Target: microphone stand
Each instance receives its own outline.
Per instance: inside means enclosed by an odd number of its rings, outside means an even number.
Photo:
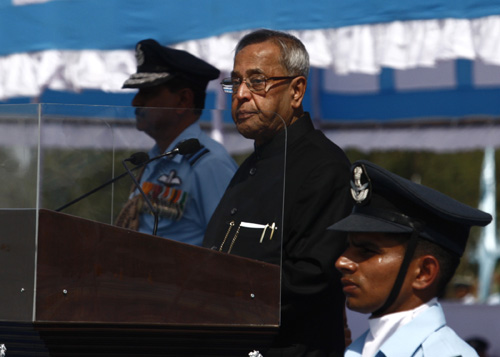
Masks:
[[[116,181],[129,174],[128,172],[124,172],[124,173],[109,180],[98,187],[75,199],[67,203],[60,207],[55,210],[57,212],[61,211],[66,208],[76,203],[85,198],[98,191],[104,187]],[[145,165],[145,163],[142,164],[133,168],[132,170],[135,170]]]
[[[126,163],[127,159],[121,161],[126,170],[132,179],[135,185],[143,197],[149,208],[153,214],[154,216],[154,226],[153,230],[152,235],[156,235],[157,234],[158,224],[158,213],[147,196],[142,189],[139,183],[128,167]]]

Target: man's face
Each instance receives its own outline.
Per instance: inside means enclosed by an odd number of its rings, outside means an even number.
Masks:
[[[343,289],[349,309],[362,313],[371,313],[383,306],[394,284],[405,253],[405,246],[404,241],[393,236],[380,233],[350,233],[348,241],[348,247],[335,263],[335,267],[341,272]],[[411,293],[411,285],[406,278],[399,295],[395,301],[384,313],[385,314],[409,309],[408,305]]]
[[[180,119],[173,110],[164,108],[179,108],[179,95],[173,92],[163,85],[153,86],[154,87],[141,88],[133,99],[131,104],[135,107],[139,107],[135,110],[136,116],[136,126],[138,130],[143,131],[154,137],[155,132],[165,131],[177,126]]]
[[[293,116],[293,109],[291,105],[291,99],[290,80],[268,81],[267,85],[268,91],[264,93],[254,93],[242,82],[237,91],[232,94],[232,116],[238,130],[244,137],[255,140],[257,144],[265,142],[276,135],[283,127],[283,122],[275,113],[279,114],[288,125]],[[246,46],[236,55],[232,77],[247,78],[255,74],[260,74],[268,77],[289,76],[279,63],[280,51],[278,47],[270,41]]]

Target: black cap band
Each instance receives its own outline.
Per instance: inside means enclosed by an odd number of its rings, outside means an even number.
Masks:
[[[381,209],[376,209],[369,206],[363,206],[355,205],[353,209],[353,214],[357,214],[370,216],[380,218],[386,221],[395,223],[409,227],[413,227],[415,220],[409,216],[399,213]]]

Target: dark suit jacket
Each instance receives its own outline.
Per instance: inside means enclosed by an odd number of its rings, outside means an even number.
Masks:
[[[352,206],[349,190],[350,164],[343,151],[314,127],[307,113],[286,130],[277,135],[273,140],[255,149],[254,153],[241,165],[229,185],[210,221],[206,231],[203,246],[254,259],[282,265],[281,328],[271,350],[261,352],[265,357],[280,356],[343,356],[344,346],[344,330],[343,325],[344,299],[339,277],[333,265],[345,246],[345,235],[337,232],[327,231],[327,227],[349,214]],[[272,237],[270,228],[262,235],[263,229],[249,228],[241,222],[278,226]],[[282,174],[286,164],[286,175]]]

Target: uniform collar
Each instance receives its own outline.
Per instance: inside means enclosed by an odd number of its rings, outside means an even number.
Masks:
[[[418,315],[409,323],[403,326],[399,329],[381,346],[380,350],[388,357],[395,357],[403,355],[412,355],[427,338],[431,334],[446,324],[445,316],[440,304],[436,300],[436,303]]]
[[[435,299],[428,302],[431,306],[419,314],[409,323],[401,327],[391,335],[389,339],[380,347],[381,355],[388,357],[411,356],[428,336],[446,324],[445,316],[440,304]],[[357,357],[362,356],[363,347],[371,330],[367,330],[349,346],[345,353],[345,357]]]
[[[367,337],[364,348],[374,352],[378,351],[383,344],[401,327],[411,322],[414,318],[437,302],[435,298],[428,302],[417,307],[411,310],[398,312],[389,314],[376,318],[372,318],[368,320],[370,328],[370,333]]]

